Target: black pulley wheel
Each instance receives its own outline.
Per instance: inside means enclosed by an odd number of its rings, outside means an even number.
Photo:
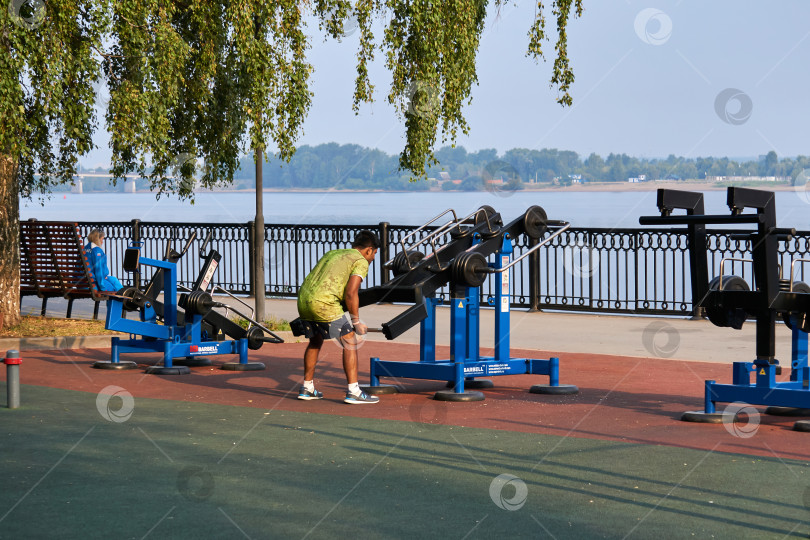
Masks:
[[[471,234],[472,228],[468,227],[464,227],[459,225],[459,226],[454,227],[450,230],[450,234],[451,238],[456,239],[463,238]]]
[[[136,299],[140,292],[137,288],[132,287],[128,287],[120,290],[115,293],[119,296],[122,296],[126,298],[122,303],[125,310],[128,311],[136,311],[143,307],[143,302]]]
[[[792,330],[795,327],[805,332],[810,331],[810,317],[808,317],[808,313],[794,312],[784,312],[781,314],[782,319],[786,326]],[[804,282],[799,281],[793,283],[793,288],[791,292],[802,293],[810,293],[810,285]]]
[[[478,209],[480,210],[484,210],[489,217],[493,216],[496,212],[494,208],[492,206],[488,205],[483,205]],[[480,214],[476,214],[477,217]]]
[[[500,219],[496,220],[492,218],[495,216],[496,212],[492,206],[486,205],[482,205],[476,213],[474,217],[475,225],[481,224],[489,222],[490,226],[494,229],[496,225],[500,225]],[[485,212],[481,212],[482,209]],[[486,214],[486,217],[483,215]]]
[[[524,231],[529,238],[538,239],[543,236],[547,230],[547,224],[548,220],[547,215],[543,208],[539,206],[531,206],[526,212],[523,219]]]
[[[741,329],[747,317],[746,311],[741,308],[727,308],[720,306],[706,307],[706,316],[713,324],[719,327],[730,327],[736,329]],[[728,275],[726,276],[717,276],[710,281],[709,286],[709,290],[720,290],[721,279],[722,281],[722,291],[749,291],[750,288],[745,280],[738,276]]]

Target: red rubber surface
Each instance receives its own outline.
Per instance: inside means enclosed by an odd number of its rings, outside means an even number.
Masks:
[[[234,372],[217,369],[222,363],[236,360],[230,355],[210,357],[214,366],[192,367],[189,375],[167,376],[145,375],[142,369],[120,371],[92,370],[93,361],[109,359],[109,349],[90,349],[22,352],[21,383],[96,393],[108,385],[119,385],[137,398],[154,398],[294,411],[453,425],[671,446],[791,459],[810,460],[810,434],[791,430],[798,418],[760,415],[760,426],[740,424],[733,426],[688,423],[678,420],[685,410],[701,410],[704,379],[731,382],[731,365],[586,354],[557,354],[541,351],[512,350],[513,357],[544,358],[560,356],[560,383],[579,385],[580,394],[564,396],[529,394],[530,386],[549,382],[546,376],[532,375],[491,377],[496,387],[484,390],[485,401],[465,403],[438,402],[429,398],[438,390],[446,389],[444,381],[400,380],[407,393],[380,396],[380,403],[372,405],[347,405],[342,402],[346,390],[339,346],[325,342],[315,376],[316,387],[326,395],[323,401],[301,401],[296,399],[301,380],[304,342],[264,346],[260,351],[250,351],[249,361],[266,363],[266,371]],[[368,341],[359,351],[361,384],[368,384],[369,357],[374,356],[386,360],[417,361],[418,345]],[[142,368],[160,362],[160,354],[123,354],[121,359],[136,361]],[[439,346],[438,358],[446,358],[450,349]],[[777,380],[788,380],[789,369]],[[393,379],[381,379],[382,383],[394,383]],[[756,406],[764,414],[765,407]]]

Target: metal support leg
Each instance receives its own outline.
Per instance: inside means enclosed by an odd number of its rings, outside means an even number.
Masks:
[[[718,413],[715,405],[713,387],[716,384],[714,380],[706,380],[704,383],[704,411],[687,411],[681,416],[681,420],[690,422],[701,423],[711,423],[713,424],[722,423],[726,420],[725,416],[722,412]],[[741,362],[737,364],[746,364]]]
[[[97,361],[93,363],[92,367],[97,369],[118,370],[137,369],[137,363],[133,361],[120,361],[120,338],[116,336],[111,338],[111,361]]]

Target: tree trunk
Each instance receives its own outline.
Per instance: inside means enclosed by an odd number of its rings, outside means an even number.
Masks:
[[[18,324],[20,320],[20,257],[19,232],[19,199],[17,179],[17,161],[8,155],[0,152],[0,312],[3,316],[3,326],[9,326]]]

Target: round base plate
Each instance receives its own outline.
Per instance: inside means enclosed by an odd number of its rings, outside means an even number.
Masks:
[[[765,413],[771,415],[779,416],[796,417],[810,417],[810,409],[806,408],[801,408],[781,407],[771,406],[766,409]]]
[[[172,367],[158,366],[151,366],[147,368],[145,372],[148,374],[163,375],[182,375],[190,373],[190,369],[186,366],[173,366]]]
[[[706,413],[703,411],[688,411],[682,414],[681,419],[683,421],[699,423],[706,423],[717,424],[724,423],[724,416],[728,417],[732,415],[726,415],[722,412]]]
[[[486,389],[494,387],[493,381],[486,379],[476,379],[472,380],[465,380],[464,385],[465,389]],[[446,386],[448,388],[452,388],[456,385],[454,381],[448,381]]]
[[[371,395],[380,395],[395,394],[400,392],[400,388],[394,385],[379,385],[377,386],[361,386],[362,390]]]
[[[463,402],[481,401],[485,399],[484,394],[480,392],[474,391],[459,393],[448,391],[439,391],[434,394],[434,399],[438,401]]]
[[[97,361],[93,363],[92,367],[97,369],[116,370],[123,370],[134,369],[138,367],[136,363],[131,361],[121,361],[117,362],[105,361]]]
[[[576,385],[561,385],[553,386],[546,384],[542,384],[538,385],[533,385],[529,390],[530,393],[551,395],[566,395],[577,394],[579,390]]]
[[[202,356],[192,356],[194,357],[177,358],[173,360],[173,365],[193,367],[208,366],[212,365],[211,361],[208,357]]]
[[[806,432],[810,432],[810,421],[806,420],[801,420],[796,422],[795,421],[793,429],[796,431]]]
[[[222,370],[239,371],[252,371],[265,370],[266,368],[264,363],[258,362],[250,362],[243,364],[239,362],[227,362],[229,363],[224,363],[221,367]]]

